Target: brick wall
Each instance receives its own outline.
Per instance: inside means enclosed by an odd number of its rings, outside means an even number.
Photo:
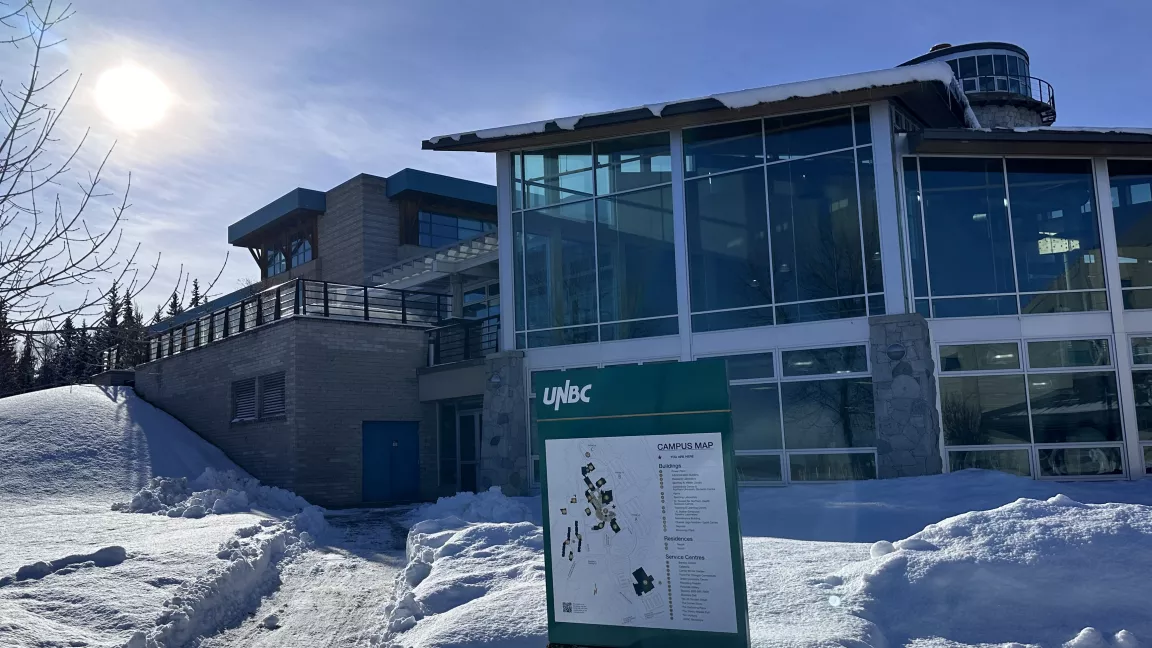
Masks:
[[[293,350],[295,343],[291,319],[255,329],[214,344],[137,367],[135,389],[145,399],[169,413],[222,450],[235,462],[263,482],[291,489],[295,488],[295,413],[296,375]],[[275,421],[231,423],[231,386],[233,381],[271,373],[285,371],[286,417]]]
[[[142,397],[175,416],[265,483],[291,489],[314,503],[334,507],[359,505],[362,501],[362,422],[367,421],[422,421],[423,413],[418,398],[417,368],[423,365],[427,354],[424,330],[321,318],[292,318],[261,327],[208,346],[137,367],[136,390]],[[286,378],[286,416],[273,422],[231,423],[231,382],[283,370]]]
[[[422,421],[422,412],[418,397],[417,369],[426,361],[426,334],[422,329],[388,326],[307,317],[296,322],[297,406],[295,413],[297,429],[297,493],[311,500],[338,506],[358,505],[362,500],[362,422],[367,421]]]
[[[331,282],[361,285],[370,273],[399,260],[400,205],[386,196],[386,179],[362,173],[327,192],[327,210],[319,219],[318,256],[324,260],[323,279]]]

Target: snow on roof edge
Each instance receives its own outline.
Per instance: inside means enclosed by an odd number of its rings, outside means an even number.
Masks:
[[[1123,134],[1133,134],[1152,135],[1152,128],[1126,127],[1103,127],[1081,126],[1033,126],[1031,127],[1020,127],[1012,128],[1011,131],[1020,133],[1039,132],[1074,132],[1097,133],[1106,134],[1110,133]],[[991,132],[995,129],[979,129],[987,132]]]
[[[772,103],[794,98],[810,97],[918,82],[939,82],[948,87],[952,95],[964,105],[966,126],[970,128],[980,128],[980,124],[963,93],[960,89],[948,64],[940,61],[933,61],[920,64],[774,85],[694,98],[593,113],[432,137],[428,140],[433,146],[445,140],[460,141],[461,137],[470,135],[480,139],[494,139],[543,133],[549,122],[564,130],[574,130],[578,122],[585,118],[647,109],[654,117],[659,118],[668,105],[715,99],[729,109],[743,108],[765,103]]]

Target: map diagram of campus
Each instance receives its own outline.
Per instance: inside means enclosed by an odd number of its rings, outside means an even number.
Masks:
[[[644,436],[585,439],[550,439],[546,441],[549,515],[554,593],[557,621],[649,627],[667,627],[671,618],[664,551],[658,463],[654,444]]]

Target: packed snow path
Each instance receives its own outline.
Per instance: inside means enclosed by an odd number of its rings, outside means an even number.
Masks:
[[[313,550],[299,556],[282,568],[280,588],[262,601],[259,609],[240,625],[202,641],[201,648],[339,647],[365,645],[367,638],[378,632],[383,620],[380,609],[392,599],[395,577],[404,564],[404,544],[407,531],[388,512],[377,510],[328,511],[329,530]]]

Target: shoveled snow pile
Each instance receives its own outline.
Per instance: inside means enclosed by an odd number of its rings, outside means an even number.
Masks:
[[[903,541],[874,543],[869,560],[852,565],[826,580],[831,593],[848,611],[876,625],[877,644],[931,646],[1014,644],[1079,648],[1129,648],[1152,645],[1152,579],[1152,507],[1132,504],[1082,504],[1060,494],[1046,500],[1021,499],[993,510],[964,513],[931,525]]]
[[[314,546],[315,534],[323,532],[328,526],[316,506],[310,508],[282,522],[263,520],[258,524],[240,529],[235,536],[222,544],[216,556],[222,563],[208,569],[204,576],[178,588],[173,596],[164,602],[162,610],[151,629],[136,631],[124,648],[171,648],[183,646],[195,638],[214,634],[221,628],[239,621],[258,606],[261,598],[280,586],[278,563]]]
[[[141,400],[131,388],[86,386],[56,388],[0,399],[0,450],[4,459],[0,477],[0,499],[32,499],[42,501],[44,495],[58,496],[107,503],[129,495],[147,484],[155,476],[197,478],[209,467],[223,471],[240,469],[220,451],[166,413]]]
[[[221,514],[243,512],[254,508],[287,512],[300,511],[310,506],[306,500],[284,489],[262,485],[258,480],[245,474],[238,474],[235,470],[219,471],[213,468],[207,468],[200,476],[190,482],[187,478],[153,477],[146,486],[133,495],[128,502],[119,502],[112,505],[113,510],[140,513],[149,513],[171,517],[199,518],[207,514]]]
[[[445,518],[456,518],[468,522],[491,522],[506,523],[527,521],[539,524],[541,520],[539,497],[506,497],[499,486],[493,486],[489,490],[476,493],[464,492],[452,496],[439,498],[436,502],[418,506],[404,516],[404,520],[410,524],[424,520],[431,520]]]
[[[407,566],[396,578],[396,600],[385,608],[387,626],[383,635],[372,640],[374,646],[433,648],[497,646],[504,648],[539,645],[546,626],[542,529],[533,523],[470,523],[455,517],[421,522],[411,528],[406,547]]]

